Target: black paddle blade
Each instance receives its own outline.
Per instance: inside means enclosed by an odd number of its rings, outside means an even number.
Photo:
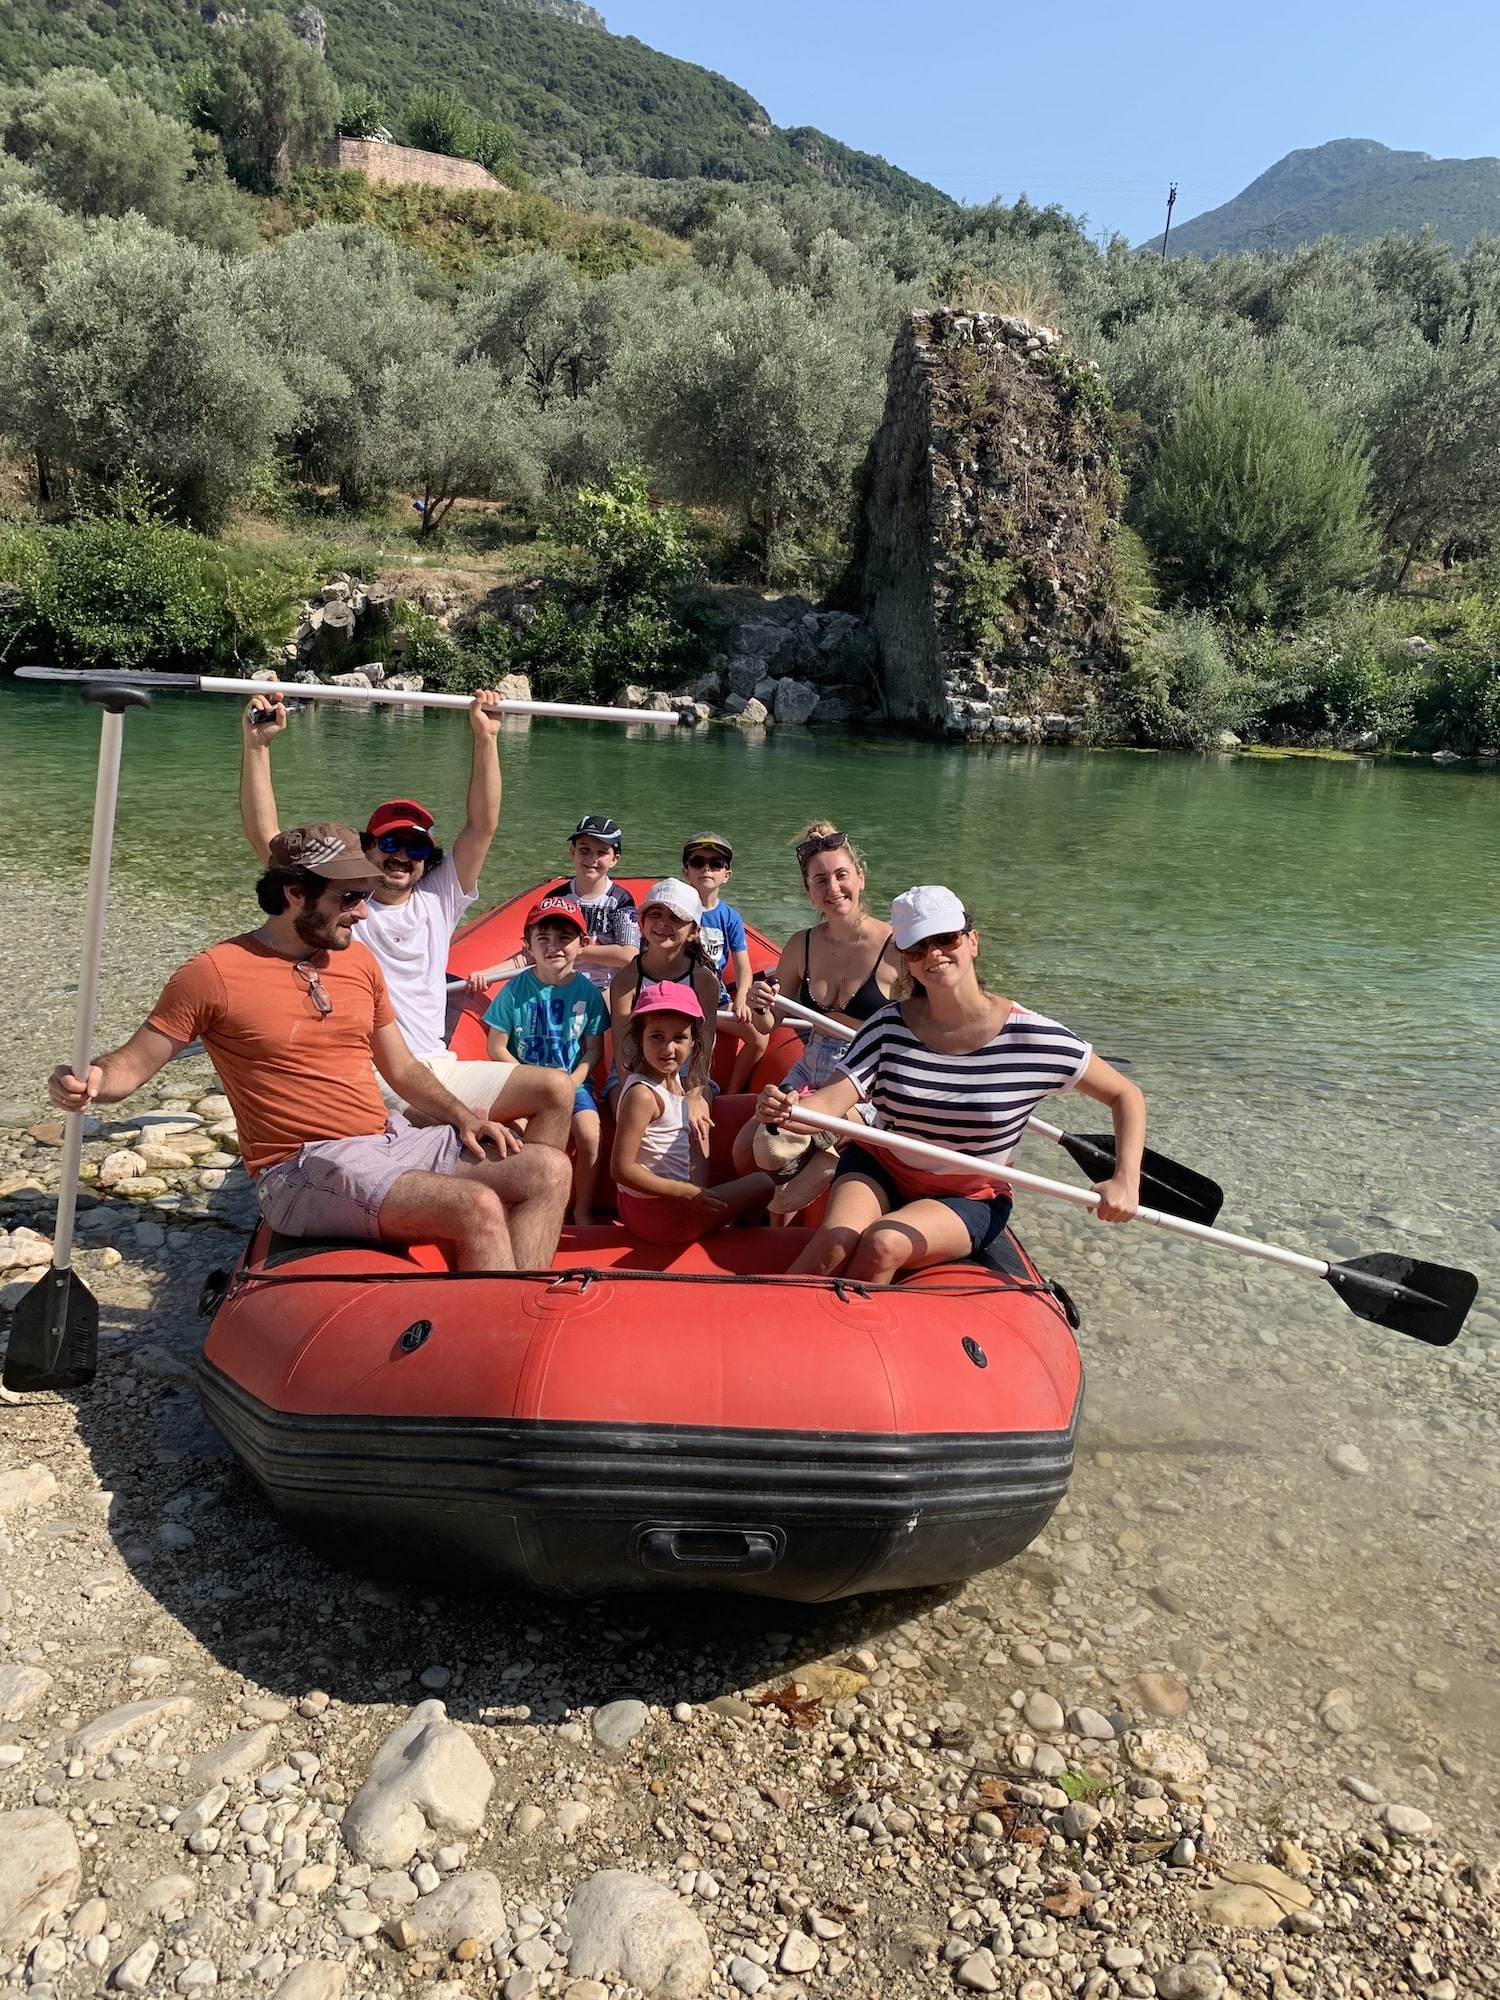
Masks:
[[[1439,1347],[1454,1342],[1478,1290],[1478,1279],[1469,1272],[1426,1262],[1395,1253],[1374,1253],[1330,1266],[1325,1277],[1351,1311],[1363,1319]]]
[[[1211,1226],[1218,1216],[1224,1197],[1222,1187],[1207,1177],[1147,1147],[1143,1155],[1141,1186],[1142,1203],[1167,1214]],[[1110,1177],[1115,1167],[1115,1142],[1112,1134],[1086,1136],[1066,1133],[1058,1143],[1095,1184]]]
[[[73,1272],[53,1268],[27,1292],[15,1308],[3,1371],[3,1385],[12,1391],[71,1390],[86,1386],[96,1375],[98,1356],[98,1304],[89,1289]]]

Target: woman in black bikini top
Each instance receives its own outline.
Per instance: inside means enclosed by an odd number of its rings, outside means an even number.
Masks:
[[[763,976],[753,982],[749,1001],[758,1014],[770,1008],[776,991],[791,992],[806,1007],[852,1024],[862,1022],[890,1003],[902,969],[889,926],[864,909],[865,870],[847,836],[828,822],[817,822],[805,829],[795,845],[807,895],[820,913],[820,921],[790,938],[780,955],[774,988]],[[847,1044],[811,1030],[801,1056],[781,1084],[788,1091],[817,1088],[830,1080]],[[754,1131],[748,1123],[735,1138],[735,1162],[749,1172]],[[815,990],[811,954],[813,937],[818,937],[822,994]]]

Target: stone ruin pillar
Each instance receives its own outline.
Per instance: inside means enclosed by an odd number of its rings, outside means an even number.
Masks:
[[[1109,400],[1095,365],[1070,353],[1058,332],[1002,314],[941,309],[909,313],[891,352],[885,414],[873,446],[865,487],[863,592],[866,616],[880,650],[883,698],[888,717],[953,736],[1064,740],[1086,733],[1097,680],[1121,662],[1110,553],[1122,495]]]

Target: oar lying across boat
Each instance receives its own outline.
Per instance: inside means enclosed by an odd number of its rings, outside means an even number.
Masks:
[[[1207,1225],[1216,1221],[1224,1199],[1223,1189],[1210,1178],[1148,1147],[1142,1156],[1141,1194],[1160,1212]],[[1115,1144],[1113,1135],[1080,1135],[1068,1133],[1034,1116],[1029,1121],[1029,1129],[1059,1145],[1094,1182],[1106,1181],[1115,1170]],[[798,1002],[778,996],[774,1004],[777,1012],[834,1039],[852,1041],[855,1030]]]
[[[112,685],[186,689],[212,694],[241,695],[359,705],[393,705],[425,708],[467,710],[472,706],[470,696],[380,687],[360,688],[324,684],[145,672],[112,672],[105,675],[25,665],[16,670],[17,679],[75,683],[107,680]],[[677,726],[695,723],[698,717],[691,711],[640,710],[599,705],[504,699],[486,709],[493,714]]]
[[[1469,1272],[1383,1251],[1334,1263],[1141,1206],[1133,1219],[1219,1248],[1324,1279],[1356,1316],[1435,1346],[1446,1346],[1456,1338],[1478,1290],[1478,1279]],[[799,1108],[786,1116],[788,1128],[822,1131],[921,1165],[970,1174],[991,1162],[902,1135]],[[995,1170],[1008,1184],[1086,1208],[1098,1206],[1098,1189],[1082,1189],[995,1162]]]

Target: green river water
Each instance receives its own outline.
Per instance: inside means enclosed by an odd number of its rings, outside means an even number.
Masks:
[[[1024,1197],[1017,1221],[1030,1245],[1081,1301],[1090,1381],[1078,1520],[1097,1561],[1136,1523],[1147,1547],[1108,1558],[1213,1604],[1202,1631],[1308,1730],[1309,1756],[1345,1754],[1307,1715],[1339,1683],[1370,1723],[1346,1763],[1402,1771],[1406,1793],[1453,1811],[1443,1753],[1466,1770],[1467,1806],[1500,1823],[1500,1468],[1500,776],[1477,767],[953,748],[791,733],[665,732],[537,722],[503,732],[504,812],[481,892],[493,902],[562,869],[567,830],[582,811],[610,811],[624,823],[629,874],[675,869],[684,837],[712,825],[737,845],[731,901],[777,937],[806,920],[789,838],[811,816],[846,826],[868,855],[872,908],[916,881],[947,881],[977,914],[990,983],[1086,1032],[1106,1055],[1127,1058],[1147,1095],[1155,1142],[1225,1184],[1225,1224],[1328,1256],[1391,1248],[1479,1272],[1481,1299],[1457,1348],[1440,1354],[1353,1320],[1324,1286],[1132,1230],[1119,1233]],[[177,957],[257,919],[236,807],[238,710],[231,700],[165,696],[128,720],[103,1016],[105,1037],[132,1027]],[[98,731],[98,718],[64,693],[0,689],[0,803],[3,807],[0,1100],[40,1102],[39,1079],[67,1050]],[[281,819],[362,818],[382,796],[419,796],[450,835],[461,818],[470,739],[460,716],[307,710],[276,744]],[[1340,1478],[1327,1453],[1352,1443],[1370,1472]],[[1447,1677],[1447,1693],[1412,1692],[1413,1667]],[[1060,1155],[1030,1146],[1023,1163],[1057,1172]]]

